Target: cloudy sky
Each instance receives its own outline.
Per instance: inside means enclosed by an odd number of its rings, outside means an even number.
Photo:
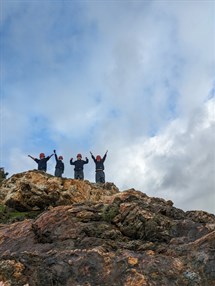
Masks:
[[[172,200],[175,206],[187,210],[203,210],[215,213],[215,52],[215,2],[207,0],[173,1],[108,0],[58,1],[39,0],[35,1],[1,0],[1,96],[0,165],[12,174],[36,168],[36,163],[27,156],[29,154],[38,158],[40,151],[50,156],[55,148],[58,155],[63,155],[65,166],[65,177],[74,178],[73,166],[69,165],[69,159],[79,153],[91,160],[85,167],[85,178],[94,182],[94,163],[90,158],[89,151],[102,155],[108,150],[108,154],[105,164],[106,181],[114,182],[122,191],[132,187],[149,195]],[[53,156],[48,163],[48,173],[54,174],[55,160]]]

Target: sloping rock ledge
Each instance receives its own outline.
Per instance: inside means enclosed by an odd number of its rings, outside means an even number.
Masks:
[[[108,183],[101,185],[68,179],[59,179],[38,171],[31,171],[15,175],[9,179],[4,181],[0,190],[0,201],[9,208],[15,208],[20,211],[28,211],[34,208],[41,210],[41,214],[34,219],[26,219],[20,222],[0,225],[0,285],[7,286],[121,286],[152,286],[187,285],[211,286],[215,285],[215,215],[201,211],[193,211],[185,212],[174,207],[172,202],[157,198],[152,198],[141,192],[132,189],[120,192],[114,184]]]

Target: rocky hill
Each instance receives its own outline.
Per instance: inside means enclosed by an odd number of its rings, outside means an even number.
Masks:
[[[112,182],[101,185],[84,181],[57,178],[39,171],[31,171],[14,175],[2,183],[0,191],[0,286],[130,286],[167,286],[176,285],[180,286],[187,285],[211,286],[215,285],[215,215],[202,211],[190,211],[186,212],[173,206],[173,202],[158,198],[150,197],[143,193],[132,189],[120,192]]]

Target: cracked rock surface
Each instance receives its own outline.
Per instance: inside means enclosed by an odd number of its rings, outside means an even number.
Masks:
[[[156,285],[163,286],[176,285],[180,286],[187,285],[211,286],[215,285],[215,215],[202,211],[193,211],[185,212],[173,206],[173,202],[158,198],[150,197],[143,193],[132,189],[120,192],[114,184],[110,183],[99,185],[84,181],[56,178],[39,171],[31,171],[15,175],[2,183],[0,191],[0,202],[8,208],[23,212],[39,208],[40,214],[32,219],[26,219],[12,223],[0,223],[0,285],[7,286],[46,286],[133,286]]]

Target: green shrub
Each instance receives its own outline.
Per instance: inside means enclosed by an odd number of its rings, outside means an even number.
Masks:
[[[119,212],[119,206],[115,204],[111,205],[104,206],[102,213],[102,219],[105,221],[110,223]]]

